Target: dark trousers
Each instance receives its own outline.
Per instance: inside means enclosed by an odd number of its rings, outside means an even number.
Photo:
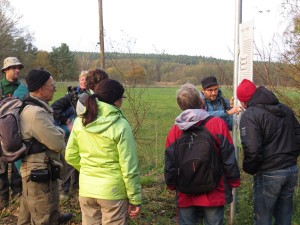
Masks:
[[[62,177],[60,192],[62,194],[68,194],[70,190],[70,189],[75,190],[77,190],[79,187],[79,173],[75,168],[70,165],[66,163],[64,166],[65,166],[65,170]]]
[[[22,192],[22,180],[20,175],[14,163],[11,163],[11,172],[9,173],[9,164],[4,162],[0,162],[0,200],[3,201],[8,201],[9,199],[9,187],[10,187],[12,191],[12,195],[14,196]],[[10,173],[10,178],[9,180],[9,175]],[[2,161],[1,158],[0,161]]]

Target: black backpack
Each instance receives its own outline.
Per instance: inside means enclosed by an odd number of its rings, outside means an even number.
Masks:
[[[177,172],[176,189],[182,193],[191,194],[199,194],[211,191],[216,187],[222,175],[222,165],[216,148],[216,144],[213,137],[210,133],[204,126],[208,120],[212,118],[210,115],[200,126],[193,126],[184,132],[175,142],[175,161]]]

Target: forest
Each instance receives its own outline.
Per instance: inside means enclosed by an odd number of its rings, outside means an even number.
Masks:
[[[163,53],[159,54],[143,54],[131,53],[129,48],[128,52],[104,52],[104,57],[105,61],[104,68],[112,79],[117,79],[127,86],[132,87],[142,86],[144,87],[156,85],[163,86],[178,85],[188,82],[199,85],[203,77],[212,75],[216,76],[221,86],[226,85],[233,89],[234,61],[202,56],[172,55]],[[100,67],[100,52],[78,52],[70,51],[68,43],[61,43],[60,46],[54,46],[50,52],[40,50],[33,44],[34,36],[28,28],[20,26],[20,20],[22,16],[15,14],[9,0],[0,0],[0,61],[2,62],[7,56],[16,56],[26,67],[20,72],[23,79],[31,68],[40,68],[42,67],[50,72],[56,82],[63,81],[77,81],[81,71]],[[258,85],[263,85],[267,86],[278,95],[281,100],[294,109],[298,117],[300,117],[299,101],[300,83],[300,59],[299,55],[300,49],[300,9],[298,6],[298,0],[292,0],[282,2],[282,16],[288,21],[288,25],[284,33],[280,36],[282,43],[273,42],[263,49],[258,48],[254,41],[253,81]],[[292,95],[288,92],[284,91],[283,87],[287,87],[295,89],[296,95]]]

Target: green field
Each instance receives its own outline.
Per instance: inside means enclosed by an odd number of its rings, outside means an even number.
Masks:
[[[175,224],[176,219],[175,194],[166,191],[163,176],[164,153],[165,139],[169,130],[174,123],[175,118],[179,115],[180,111],[176,102],[176,91],[179,87],[160,87],[158,88],[147,88],[143,90],[142,101],[145,103],[145,108],[147,108],[145,120],[143,122],[139,131],[136,135],[136,141],[138,145],[139,162],[143,187],[143,196],[144,200],[141,217],[130,224],[158,224],[160,225]],[[237,201],[235,217],[236,224],[241,225],[249,225],[253,224],[253,216],[252,199],[253,195],[252,188],[252,177],[245,173],[241,169],[241,174],[242,178],[241,185],[237,190]],[[293,225],[300,225],[300,201],[299,184],[295,194],[295,211],[293,221]],[[124,101],[122,108],[125,115],[133,126],[135,123],[134,116],[130,109],[128,99]],[[229,224],[229,206],[227,206],[226,211],[224,224]],[[230,98],[232,93],[228,88],[222,91],[226,97]],[[132,94],[132,90],[127,90],[130,92],[129,96],[137,96],[140,94]],[[242,154],[240,150],[239,163],[241,166]],[[138,87],[136,91],[138,93],[142,92]]]
[[[129,105],[129,97],[138,96],[141,91],[143,92],[142,98],[140,99],[143,104],[139,105],[138,110],[147,109],[145,118],[142,122],[140,129],[135,136],[138,147],[139,161],[143,192],[143,202],[141,216],[137,219],[131,221],[130,224],[145,225],[167,225],[176,224],[176,218],[175,195],[167,191],[165,187],[163,175],[164,155],[165,138],[176,117],[180,112],[176,102],[176,91],[178,87],[153,88],[130,90],[126,93],[127,98],[123,103],[122,110],[134,128],[136,124],[135,117]],[[235,224],[240,225],[253,225],[253,216],[252,199],[253,195],[252,186],[252,176],[247,175],[241,169],[241,185],[237,190],[237,204],[235,216]],[[62,211],[72,211],[76,216],[69,224],[75,225],[81,224],[80,209],[78,202],[77,195],[73,194],[72,198],[61,200],[61,207]],[[0,220],[0,224],[15,224],[17,217],[18,200],[14,200],[14,205],[6,211],[0,212]],[[295,210],[293,220],[293,225],[300,225],[300,189],[299,184],[295,192]],[[57,83],[57,92],[55,93],[54,100],[62,96],[66,93],[66,87],[70,84],[66,83]],[[224,224],[229,224],[229,205],[226,209]],[[231,97],[230,90],[223,90],[227,98]],[[241,151],[238,159],[242,159]],[[1,223],[1,221],[5,221],[5,223]]]

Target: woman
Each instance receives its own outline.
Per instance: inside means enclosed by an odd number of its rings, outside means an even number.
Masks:
[[[176,190],[176,201],[178,209],[179,219],[179,224],[182,225],[186,224],[193,225],[197,225],[200,215],[203,216],[204,224],[207,225],[222,225],[224,216],[224,205],[232,202],[232,188],[237,188],[240,184],[240,173],[234,152],[234,147],[228,128],[225,121],[218,117],[214,117],[208,119],[209,115],[207,111],[204,110],[205,106],[200,97],[199,92],[194,85],[188,83],[181,86],[177,93],[177,103],[182,112],[176,119],[174,124],[170,130],[167,137],[166,142],[165,167],[164,166],[165,180],[169,190]],[[180,137],[184,130],[186,130],[195,125],[200,125],[204,123],[205,128],[210,132],[214,139],[224,172],[216,187],[210,191],[199,194],[186,194],[179,191],[176,186],[176,182],[173,182],[173,175],[176,168],[175,162],[173,158],[176,140]]]
[[[117,80],[105,79],[96,85],[95,89],[95,93],[88,97],[86,104],[86,110],[81,116],[76,118],[67,144],[65,157],[67,162],[74,167],[80,172],[79,183],[79,200],[82,213],[82,225],[91,224],[111,224],[128,224],[128,217],[134,218],[139,214],[141,201],[141,187],[139,177],[138,160],[135,143],[130,125],[120,109],[123,101],[124,88]]]

